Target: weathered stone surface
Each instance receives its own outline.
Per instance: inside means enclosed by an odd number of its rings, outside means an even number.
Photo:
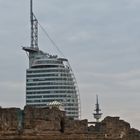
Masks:
[[[75,134],[84,134],[88,133],[88,121],[86,120],[80,120],[82,121],[78,120],[72,120],[66,119],[65,122],[64,130],[66,130],[63,132],[72,134],[74,133]]]
[[[51,109],[45,108],[37,108],[31,107],[27,106],[29,107],[25,107],[24,112],[24,122],[23,127],[24,125],[24,131],[23,129],[24,134],[35,133],[45,133],[43,132],[44,130],[47,134],[50,130],[51,131],[54,133],[54,131],[55,131],[59,132],[61,129],[61,122],[64,118],[65,114],[64,112],[59,110],[56,108]]]
[[[105,138],[111,139],[115,139],[115,138],[117,139],[126,137],[128,134],[129,129],[130,131],[130,124],[124,121],[119,119],[119,117],[106,117],[102,122],[101,124],[105,124],[101,127],[105,127],[103,129],[105,132]]]
[[[128,135],[126,136],[126,140],[140,140],[140,131],[133,128],[132,128],[128,131]]]
[[[119,117],[106,117],[102,122],[98,123],[97,122],[95,126],[92,126],[88,127],[88,121],[86,120],[72,120],[68,118],[65,116],[65,112],[61,111],[56,108],[51,109],[45,108],[37,108],[26,106],[23,111],[18,108],[8,108],[6,109],[0,108],[0,140],[140,140],[140,131],[130,128],[130,127],[129,123],[119,119]]]
[[[13,135],[17,134],[17,131],[19,127],[19,119],[18,112],[21,110],[17,108],[5,108],[7,109],[0,108],[0,135],[5,135],[5,134],[9,135]]]

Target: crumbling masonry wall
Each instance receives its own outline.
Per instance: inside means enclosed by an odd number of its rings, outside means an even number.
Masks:
[[[96,123],[96,125],[88,127],[88,121],[86,120],[74,120],[70,119],[65,116],[65,112],[60,110],[56,108],[51,109],[45,108],[36,108],[27,106],[22,110],[18,108],[0,108],[0,140],[88,140],[140,140],[140,131],[133,129],[130,128],[130,124],[124,121],[119,119],[119,117],[106,117],[102,122],[98,123]]]

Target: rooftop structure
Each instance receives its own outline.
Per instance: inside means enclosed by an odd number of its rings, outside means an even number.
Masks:
[[[29,57],[29,67],[26,72],[26,105],[29,105],[39,107],[44,107],[48,106],[49,103],[52,102],[56,101],[62,103],[66,112],[66,115],[75,119],[78,119],[80,115],[80,105],[78,90],[75,77],[68,61],[66,58],[61,58],[56,55],[51,55],[40,50],[38,46],[38,21],[35,16],[33,12],[33,4],[32,0],[30,0],[30,9],[31,9],[30,13],[31,17],[30,16],[31,22],[31,43],[30,47],[23,47],[23,50],[27,52]]]

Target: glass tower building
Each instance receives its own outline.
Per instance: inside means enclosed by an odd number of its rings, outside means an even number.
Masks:
[[[30,47],[23,47],[23,50],[27,52],[29,59],[29,67],[26,72],[26,105],[29,105],[37,107],[44,107],[48,106],[51,102],[58,102],[62,104],[66,112],[66,116],[76,119],[78,119],[80,114],[80,102],[79,98],[78,89],[74,75],[67,59],[63,58],[60,58],[56,55],[51,55],[40,50],[38,46],[38,21],[35,16],[33,12],[33,7],[32,0],[30,0],[30,10],[31,30],[31,43]]]
[[[45,53],[37,49],[35,50],[37,51],[30,52],[33,57],[33,59],[29,59],[30,63],[29,69],[27,69],[26,74],[26,104],[38,107],[46,107],[50,102],[57,101],[63,104],[67,116],[77,119],[79,118],[79,102],[78,91],[74,75],[70,66],[67,59],[63,58],[58,58],[57,56],[53,56]],[[24,50],[29,51],[30,51],[30,48],[24,48]]]

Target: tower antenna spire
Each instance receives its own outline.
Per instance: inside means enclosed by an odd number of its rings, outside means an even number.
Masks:
[[[33,24],[32,25],[33,20],[33,2],[34,1],[30,0],[30,15],[31,27]]]
[[[28,55],[29,59],[29,67],[31,67],[34,60],[35,54],[39,52],[38,43],[38,21],[33,12],[33,0],[30,0],[30,15],[31,29],[31,43],[29,47],[23,47],[23,50],[29,53]]]
[[[99,122],[100,117],[101,119],[102,113],[100,113],[101,109],[100,110],[98,99],[98,95],[96,95],[96,102],[95,107],[96,105],[95,109],[95,113],[93,114],[95,119],[96,119],[96,122]]]
[[[30,0],[30,14],[31,28],[31,46],[30,47],[34,48],[38,48],[38,21],[35,16],[33,12],[33,0]]]

